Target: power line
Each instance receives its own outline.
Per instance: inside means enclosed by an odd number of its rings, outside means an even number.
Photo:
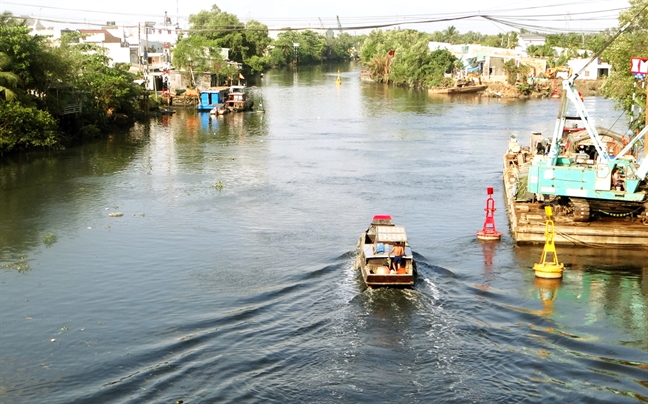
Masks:
[[[486,15],[478,13],[469,13],[465,12],[457,13],[419,14],[396,16],[374,16],[352,17],[343,18],[344,23],[342,29],[346,31],[351,31],[386,28],[408,25],[439,23],[481,18],[513,28],[544,32],[598,32],[602,30],[590,29],[575,29],[569,30],[548,26],[552,23],[564,23],[565,13],[555,14],[515,15],[510,13],[540,9],[549,9],[561,6],[583,4],[578,2],[560,4],[515,8],[509,8],[501,12],[506,15],[492,14]],[[629,7],[621,8],[615,8],[597,11],[584,11],[568,15],[573,18],[583,17],[590,21],[615,21],[616,17],[611,14],[629,9]],[[283,31],[287,29],[298,30],[319,29],[320,24],[316,24],[316,29],[310,24],[303,24],[303,19],[284,19],[275,20],[289,22],[291,24],[273,28],[268,27],[268,31]],[[38,18],[43,21],[62,24],[83,24],[97,26],[105,26],[105,21],[100,22],[96,21],[47,18]],[[136,20],[145,17],[158,18],[162,15],[148,15],[118,12],[110,12],[109,15],[131,16]],[[54,10],[73,11],[68,8],[49,6],[44,7],[26,4],[19,5],[23,6],[45,8]],[[106,16],[106,12],[90,10],[73,10],[78,12],[100,13]],[[219,27],[219,30],[229,30],[244,29],[238,27]],[[204,29],[190,29],[181,31],[190,32],[204,32]],[[332,17],[330,27],[337,27],[337,20]],[[18,5],[19,3],[4,2],[8,4]],[[118,25],[128,27],[133,25],[123,24]],[[269,17],[266,22],[273,21]],[[297,26],[291,25],[297,22]],[[541,24],[530,24],[532,22]]]

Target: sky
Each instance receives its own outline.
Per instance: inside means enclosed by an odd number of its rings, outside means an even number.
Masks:
[[[204,10],[210,10],[215,3],[222,11],[236,15],[242,23],[252,19],[267,25],[271,30],[288,27],[297,28],[327,28],[338,29],[338,23],[352,35],[365,33],[374,28],[391,29],[399,27],[428,32],[441,31],[453,25],[461,33],[471,31],[492,35],[513,31],[518,31],[520,27],[543,33],[568,32],[596,32],[618,26],[618,13],[630,7],[627,0],[593,0],[587,1],[561,0],[525,1],[501,0],[465,0],[457,1],[403,0],[386,2],[373,0],[328,0],[324,1],[300,0],[238,0],[223,2],[212,0],[137,0],[84,1],[75,0],[0,0],[0,12],[8,11],[15,15],[24,15],[40,18],[45,26],[73,28],[97,28],[109,21],[115,21],[117,25],[134,25],[148,21],[162,22],[165,10],[174,24],[178,22],[182,28],[188,28],[188,16]]]

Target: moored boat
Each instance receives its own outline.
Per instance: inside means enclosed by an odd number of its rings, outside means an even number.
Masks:
[[[247,90],[246,86],[235,85],[230,87],[227,99],[224,106],[232,112],[239,112],[251,110],[253,106],[253,101],[249,99]]]
[[[390,215],[375,215],[368,229],[362,233],[358,241],[358,254],[355,264],[355,268],[360,270],[364,281],[368,287],[408,287],[414,285],[416,276],[416,264],[413,258],[413,254],[408,242],[404,226],[395,226]],[[401,263],[396,270],[390,270],[391,262],[392,248],[399,243],[404,249]]]
[[[432,88],[428,90],[428,94],[457,94],[474,93],[483,91],[487,89],[488,85],[465,85],[463,86],[458,86],[443,88]]]
[[[227,100],[229,89],[229,87],[214,87],[204,90],[200,90],[198,99],[197,110],[203,112],[210,112],[223,106]]]
[[[210,112],[211,115],[224,115],[230,112],[229,109],[228,109],[221,105],[222,106],[217,106],[213,108]]]

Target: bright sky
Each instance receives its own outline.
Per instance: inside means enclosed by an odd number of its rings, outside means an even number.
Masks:
[[[155,21],[161,24],[165,10],[174,23],[178,20],[182,28],[187,28],[187,20],[190,14],[195,14],[202,10],[210,10],[213,4],[218,5],[221,10],[235,15],[243,22],[253,19],[265,24],[271,29],[288,27],[297,28],[338,28],[337,17],[350,34],[366,32],[362,28],[371,28],[385,24],[403,24],[415,22],[426,22],[399,26],[428,32],[441,31],[452,25],[462,33],[473,31],[485,34],[495,34],[515,30],[519,27],[546,33],[559,32],[594,32],[618,26],[618,12],[629,7],[628,0],[591,0],[587,1],[561,0],[525,1],[503,0],[475,0],[447,1],[403,0],[386,2],[363,0],[232,0],[219,2],[214,0],[122,0],[99,1],[62,0],[0,0],[0,12],[8,11],[15,15],[25,15],[40,18],[45,26],[60,26],[59,22],[67,28],[94,28],[113,20],[119,25],[135,25],[139,22]],[[392,25],[381,29],[390,29],[400,25]],[[477,15],[491,16],[490,20]]]

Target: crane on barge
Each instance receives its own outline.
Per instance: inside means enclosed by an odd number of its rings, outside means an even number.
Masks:
[[[598,210],[605,209],[625,214],[643,211],[648,213],[648,157],[644,157],[643,162],[639,165],[633,155],[626,155],[648,132],[648,126],[631,138],[623,149],[613,156],[608,153],[607,146],[590,119],[580,94],[576,89],[574,82],[581,72],[630,25],[630,21],[579,71],[563,81],[560,108],[550,145],[548,155],[539,154],[535,156],[529,168],[527,190],[543,199],[549,199],[570,207],[574,221],[588,221],[590,217],[590,206],[596,206]],[[561,153],[565,144],[563,137],[566,131],[565,125],[568,120],[580,120],[588,134],[596,155],[596,159],[580,159]],[[567,115],[570,101],[574,106],[578,117],[571,117]]]

